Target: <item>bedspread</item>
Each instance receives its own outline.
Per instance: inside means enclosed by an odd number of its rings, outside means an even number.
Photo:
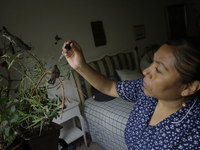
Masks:
[[[124,132],[127,121],[132,110],[134,105],[134,103],[123,100],[119,98],[116,98],[110,101],[102,102],[96,101],[91,98],[90,98],[86,100],[81,109],[81,111],[85,121],[85,128],[87,133],[88,131],[91,136],[93,142],[97,142],[99,144],[107,150],[127,150],[127,147],[124,138]]]

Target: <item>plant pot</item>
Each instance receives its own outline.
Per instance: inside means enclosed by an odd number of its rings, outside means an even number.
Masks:
[[[35,136],[27,138],[24,138],[24,144],[25,150],[58,150],[58,144],[60,133],[60,129],[63,127],[53,122],[50,123],[50,125],[55,128],[51,130],[46,132],[47,133],[43,133],[41,136]]]

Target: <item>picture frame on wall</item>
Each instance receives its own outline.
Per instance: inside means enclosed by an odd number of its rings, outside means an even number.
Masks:
[[[106,45],[106,38],[104,30],[102,21],[93,21],[95,22],[91,22],[91,25],[94,39],[95,45],[96,47]]]
[[[141,25],[139,25],[133,26],[133,31],[134,39],[137,40],[142,39],[146,37],[145,30],[145,28],[143,24]]]
[[[165,7],[166,17],[167,27],[168,35],[168,39],[170,40],[181,37],[186,37],[187,35],[187,20],[186,5],[184,4],[180,4],[176,5],[170,5]]]

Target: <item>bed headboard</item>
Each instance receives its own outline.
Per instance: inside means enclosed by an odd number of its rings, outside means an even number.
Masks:
[[[89,65],[97,71],[107,76],[107,77],[114,76],[116,71],[116,69],[128,69],[130,70],[139,69],[139,64],[137,51],[133,50],[129,52],[123,52],[111,55],[106,55],[102,58],[94,61],[89,62]],[[72,79],[72,84],[79,89],[78,91],[75,87],[75,93],[78,101],[82,103],[88,98],[92,96],[91,91],[91,85],[79,74],[75,71],[73,71],[71,81]],[[81,90],[84,94],[84,95],[80,92]],[[86,97],[83,96],[85,95]]]

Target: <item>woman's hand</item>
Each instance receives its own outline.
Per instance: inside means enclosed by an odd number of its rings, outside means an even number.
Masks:
[[[70,65],[70,66],[76,70],[77,70],[83,66],[85,64],[86,64],[82,51],[81,47],[80,47],[76,41],[72,40],[65,42],[64,43],[62,49],[63,50],[62,53],[65,57]],[[69,44],[70,42],[71,50],[68,51],[65,47],[68,43]]]

